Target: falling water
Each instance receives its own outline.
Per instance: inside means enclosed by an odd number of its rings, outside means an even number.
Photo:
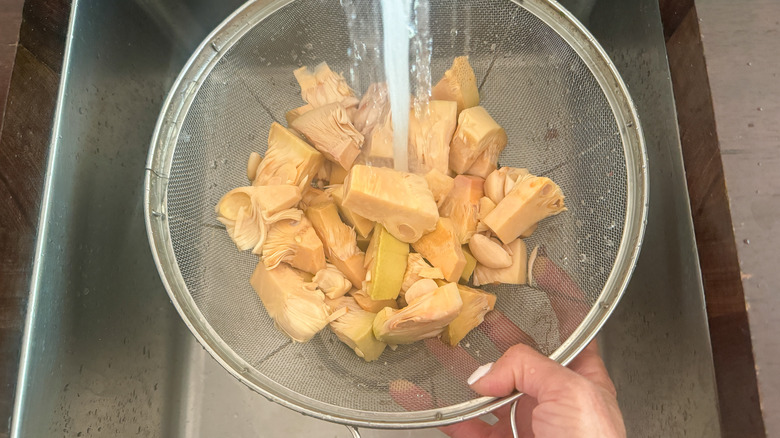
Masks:
[[[410,11],[411,5],[410,0],[381,0],[382,18],[384,30],[383,46],[384,50],[384,65],[392,116],[393,132],[394,168],[400,171],[408,172],[408,159],[407,148],[409,108],[410,103],[409,64]]]

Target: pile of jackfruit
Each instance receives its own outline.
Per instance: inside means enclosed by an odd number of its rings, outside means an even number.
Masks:
[[[534,232],[539,221],[566,210],[562,191],[551,179],[532,175],[525,169],[497,166],[498,158],[508,141],[506,133],[480,105],[476,79],[467,57],[458,57],[433,89],[425,111],[410,110],[408,146],[410,173],[393,170],[393,133],[386,84],[374,83],[359,99],[341,76],[322,63],[313,70],[303,67],[294,71],[305,104],[286,113],[287,127],[272,123],[265,157],[251,153],[246,172],[251,185],[226,192],[216,207],[217,216],[240,251],[250,250],[261,258],[250,280],[276,327],[296,342],[306,342],[327,326],[364,361],[376,361],[386,348],[435,337],[455,347],[495,307],[496,295],[471,287],[499,283],[526,284],[528,251],[523,240]]]

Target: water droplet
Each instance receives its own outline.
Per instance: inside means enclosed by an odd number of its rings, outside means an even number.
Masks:
[[[747,66],[752,66],[752,62],[747,62]]]
[[[80,106],[78,110],[79,114],[84,114],[84,109],[81,107]]]
[[[607,227],[607,229],[611,229],[610,230],[615,228],[616,226],[616,222],[613,220]]]
[[[214,159],[210,165],[211,170],[212,169],[216,169],[217,167],[217,161],[215,160]]]
[[[751,244],[750,243],[750,240],[748,239],[744,239],[743,242],[744,243],[747,245]]]
[[[584,254],[580,254],[579,257],[579,261],[583,263],[587,261],[587,256]]]

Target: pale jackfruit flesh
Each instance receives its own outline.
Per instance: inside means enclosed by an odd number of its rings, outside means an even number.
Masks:
[[[318,108],[333,103],[342,103],[345,108],[354,107],[358,105],[358,99],[354,96],[354,92],[347,84],[342,75],[334,72],[328,67],[327,63],[323,62],[315,67],[314,71],[311,71],[305,66],[298,69],[293,72],[295,77],[298,82],[301,89],[301,98],[315,108]]]
[[[424,175],[425,178],[437,204],[440,207],[454,186],[454,179],[443,172],[436,169],[432,169]]]
[[[271,126],[268,139],[268,149],[257,170],[253,185],[256,186],[274,184],[288,184],[299,186],[303,183],[311,183],[324,161],[323,155],[305,141],[275,121]]]
[[[471,253],[480,264],[489,268],[505,268],[512,265],[512,258],[508,252],[502,247],[501,243],[482,234],[475,234],[469,242],[469,248]]]
[[[305,211],[309,206],[325,203],[334,202],[331,194],[324,190],[310,186],[306,186],[303,190],[301,194],[301,201],[299,205],[301,209]]]
[[[364,141],[363,135],[355,129],[351,122],[347,112],[340,103],[332,103],[314,109],[303,114],[292,121],[291,127],[302,133],[314,146],[318,150],[324,154],[326,158],[340,165],[345,169],[349,169],[359,154]]]
[[[247,167],[247,176],[250,182],[254,181],[262,158],[259,153],[255,152],[251,152],[248,160]]]
[[[268,269],[263,263],[259,263],[249,281],[260,298],[268,314],[274,321],[277,328],[296,342],[306,342],[327,325],[331,309],[325,304],[325,295],[317,289],[315,284],[308,281],[311,277],[283,263],[273,269]]]
[[[467,108],[473,107],[479,104],[479,94],[475,75],[468,61],[468,56],[461,56],[454,59],[451,68],[447,70],[441,80],[432,88],[431,93],[432,98],[437,100],[452,101],[456,102],[457,106],[457,111],[460,112]]]
[[[357,246],[355,231],[342,222],[339,216],[337,208],[334,203],[328,202],[310,206],[306,211],[306,216],[311,222],[318,236],[323,243],[326,253],[326,259],[340,270],[356,288],[361,286],[366,274],[364,266],[364,254]]]
[[[376,313],[387,307],[394,309],[398,309],[398,304],[395,299],[381,300],[372,300],[366,291],[359,289],[352,289],[348,294],[353,297],[361,308],[369,312]]]
[[[439,285],[432,279],[422,278],[410,286],[405,293],[404,297],[408,305],[409,304],[413,304],[426,295],[438,289]]]
[[[469,332],[483,322],[485,314],[494,309],[496,299],[495,295],[481,290],[472,288],[459,284],[458,288],[463,305],[461,310],[457,317],[446,327],[441,336],[442,341],[452,346],[456,346]]]
[[[358,157],[355,161],[356,164],[362,164],[372,166],[393,168],[394,162],[393,135],[393,127],[391,114],[388,113],[385,118],[378,122],[366,136],[362,149]]]
[[[271,270],[283,262],[289,263],[293,267],[312,274],[324,270],[326,266],[324,248],[311,223],[306,217],[302,216],[298,221],[289,220],[279,221],[269,228],[266,239],[262,248],[262,261]]]
[[[407,260],[409,253],[409,244],[401,241],[392,236],[381,224],[376,224],[369,246],[365,255],[366,279],[363,288],[374,301],[393,300],[397,298],[402,286],[404,275],[407,265]]]
[[[439,209],[440,216],[452,219],[454,225],[461,245],[467,243],[471,237],[476,232],[478,221],[479,203],[484,194],[483,188],[484,180],[478,176],[459,175],[454,178],[454,184],[446,199],[442,203]]]
[[[507,136],[505,130],[497,124],[483,107],[479,106],[470,108],[461,112],[458,118],[458,126],[454,134],[450,147],[449,165],[452,170],[459,174],[466,173],[481,154],[490,148],[494,149],[503,150],[507,142]]]
[[[374,229],[375,224],[376,223],[355,213],[350,209],[343,205],[343,184],[334,184],[326,190],[331,196],[334,202],[337,206],[346,223],[354,228],[358,235],[358,237],[368,237]]]
[[[352,297],[342,297],[329,303],[330,308],[335,311],[343,307],[347,307],[347,312],[329,324],[330,328],[339,339],[351,348],[356,354],[367,362],[373,361],[379,358],[387,345],[383,342],[377,340],[373,333],[373,324],[376,314],[363,310]]]
[[[467,245],[463,245],[462,248],[464,256],[466,260],[466,264],[464,268],[460,278],[460,282],[467,283],[470,279],[475,269],[477,264],[476,260],[469,250]]]
[[[290,110],[285,113],[285,118],[288,126],[290,126],[294,120],[303,114],[315,108],[309,104],[304,105]]]
[[[512,264],[505,268],[490,268],[478,263],[477,264],[473,274],[473,284],[477,286],[502,283],[507,284],[525,284],[527,279],[527,249],[524,241],[519,238],[507,245],[509,252],[511,252]]]
[[[434,229],[439,215],[433,196],[425,180],[422,176],[401,172],[391,169],[370,167],[356,164],[350,171],[345,181],[343,205],[354,213],[381,224],[395,237],[403,242],[411,243],[417,241],[426,232]]]
[[[324,268],[316,272],[313,278],[313,282],[315,282],[320,290],[325,294],[328,299],[336,299],[343,296],[352,289],[352,284],[341,271],[338,270],[335,265],[327,264]]]
[[[363,95],[356,111],[353,117],[353,123],[356,129],[367,137],[376,126],[384,122],[390,111],[387,86],[385,82],[381,83],[374,83],[370,84],[367,90]]]
[[[442,333],[445,327],[457,317],[462,307],[462,301],[456,283],[448,283],[420,297],[403,309],[398,310],[386,308],[378,313],[373,323],[374,334],[378,340],[392,345],[403,344],[409,344],[423,339],[435,337]]]
[[[403,275],[403,279],[401,287],[401,291],[404,292],[408,290],[414,283],[424,278],[421,273],[432,268],[423,258],[422,254],[416,253],[410,253],[407,258],[407,264]]]
[[[489,214],[485,218],[483,222],[505,243],[513,241],[533,225],[546,218],[566,210],[564,203],[564,196],[558,185],[548,178],[528,175],[521,178]]]
[[[450,144],[457,125],[457,106],[455,102],[440,100],[431,100],[428,104],[427,110],[418,115],[414,109],[410,110],[408,133],[408,145],[409,167],[410,171],[416,173],[425,173],[434,169],[446,174],[449,169],[449,162]]]
[[[412,244],[413,249],[425,258],[435,267],[441,269],[445,279],[450,282],[454,282],[458,280],[462,274],[466,261],[462,251],[461,244],[451,219],[442,217],[437,222],[436,226],[433,231],[424,235],[418,240]]]
[[[493,171],[497,169],[498,158],[506,146],[507,142],[492,142],[485,151],[482,152],[468,169],[465,173],[471,175],[479,176],[485,178]]]

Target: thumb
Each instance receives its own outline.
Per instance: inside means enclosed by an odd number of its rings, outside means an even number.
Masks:
[[[520,344],[512,347],[497,361],[490,368],[486,373],[483,366],[468,380],[473,390],[483,395],[498,397],[506,396],[517,390],[533,397],[540,403],[558,394],[562,391],[568,392],[585,381],[581,376],[543,355],[527,345]]]

